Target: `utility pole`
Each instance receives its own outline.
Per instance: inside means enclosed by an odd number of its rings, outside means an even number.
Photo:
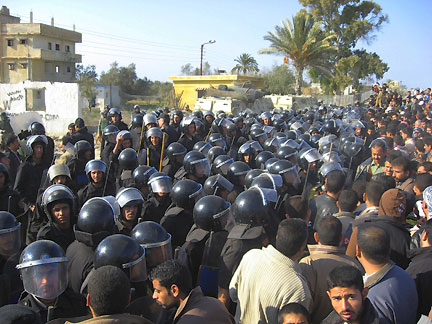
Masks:
[[[203,69],[203,53],[204,45],[208,44],[212,44],[216,42],[215,40],[211,40],[205,43],[201,44],[201,50],[200,67],[200,74],[202,77]]]

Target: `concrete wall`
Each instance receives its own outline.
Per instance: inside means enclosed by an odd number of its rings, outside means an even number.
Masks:
[[[63,83],[39,82],[23,81],[25,82],[14,84],[0,84],[0,111],[6,111],[11,117],[11,125],[16,133],[23,129],[26,129],[32,121],[39,121],[44,124],[48,134],[53,135],[61,136],[66,133],[68,124],[74,122],[76,118],[82,116],[82,100],[77,83]],[[33,108],[42,107],[41,98],[45,97],[45,111],[34,111]],[[34,96],[40,96],[35,98],[33,99]],[[38,95],[37,91],[41,92]]]

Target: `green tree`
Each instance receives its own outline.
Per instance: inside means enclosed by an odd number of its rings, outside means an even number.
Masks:
[[[325,33],[321,30],[320,23],[315,21],[313,17],[304,10],[300,10],[292,19],[292,22],[288,19],[282,22],[282,26],[276,26],[274,32],[268,32],[268,34],[263,38],[271,43],[270,47],[260,50],[259,53],[268,54],[279,54],[287,57],[287,60],[292,63],[295,69],[296,89],[296,93],[300,95],[303,82],[303,73],[306,68],[315,68],[326,73],[331,73],[326,66],[326,58],[332,54],[336,48],[330,44],[334,35]]]
[[[259,71],[258,64],[255,59],[250,54],[244,53],[237,57],[237,58],[233,60],[238,63],[237,64],[231,71],[233,73],[237,73],[241,72],[241,73],[245,74],[248,72],[257,72]]]
[[[181,67],[181,74],[188,76],[191,75],[200,75],[200,71],[199,67],[194,67],[190,64],[192,63],[188,63],[182,66]],[[211,75],[212,73],[210,64],[206,61],[204,62],[203,63],[203,75]]]
[[[309,73],[314,81],[319,81],[325,90],[330,93],[334,92],[339,93],[343,90],[345,85],[353,84],[354,88],[359,89],[360,85],[360,79],[370,78],[373,74],[378,79],[382,78],[384,73],[388,71],[388,66],[380,58],[376,53],[368,53],[364,50],[354,50],[360,40],[369,43],[375,39],[375,32],[381,28],[383,23],[388,22],[388,16],[382,13],[382,7],[373,1],[363,0],[299,0],[300,2],[317,21],[321,22],[325,32],[334,34],[335,36],[331,41],[338,49],[337,55],[328,57],[326,64],[331,73],[324,73],[316,68],[312,68]]]
[[[295,94],[295,76],[292,70],[285,64],[281,65],[277,65],[273,66],[271,70],[263,73],[263,76],[265,85],[263,91],[269,94],[279,94],[284,95],[291,94]]]
[[[79,84],[80,91],[87,100],[89,105],[88,108],[91,109],[97,94],[96,89],[97,80],[97,76],[96,67],[92,65],[85,66],[79,63],[76,68],[76,79]]]

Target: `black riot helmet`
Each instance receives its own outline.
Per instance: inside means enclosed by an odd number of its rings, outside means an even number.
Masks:
[[[184,162],[183,161],[183,158],[187,152],[187,151],[186,147],[182,144],[177,142],[173,142],[167,147],[166,151],[168,156],[170,160],[175,160],[180,163]]]
[[[116,115],[120,116],[121,119],[122,117],[122,115],[120,109],[118,108],[112,107],[114,108],[110,108],[110,110],[108,112],[108,117],[110,118]]]
[[[264,143],[264,142],[267,137],[263,129],[257,128],[250,130],[250,136],[252,140],[259,141],[260,143]]]
[[[15,216],[8,212],[4,211],[0,211],[0,255],[5,256],[10,256],[19,251],[21,244],[21,237],[20,232],[21,224],[16,220]]]
[[[189,135],[189,131],[188,128],[190,124],[194,124],[195,125],[194,117],[192,116],[187,116],[181,120],[180,125],[181,130],[184,134]]]
[[[339,128],[334,120],[331,120],[333,119],[325,121],[325,122],[322,127],[321,126],[320,132],[323,132],[325,134],[337,134],[339,129]]]
[[[30,131],[31,135],[45,135],[45,129],[44,125],[39,122],[35,121],[36,122],[32,122],[29,126],[29,128],[28,130]]]
[[[227,175],[227,179],[232,183],[237,186],[243,186],[245,183],[245,177],[248,171],[252,169],[250,167],[247,163],[240,161],[236,161],[230,165],[228,169]]]
[[[146,253],[146,259],[147,267],[151,269],[164,262],[168,260],[172,259],[171,236],[161,225],[152,221],[145,221],[136,225],[131,232],[131,237],[135,240],[145,249]]]
[[[216,173],[226,176],[227,174],[229,166],[235,161],[229,156],[227,155],[218,155],[214,160],[212,165],[214,173],[216,174]]]
[[[277,158],[276,157],[268,159],[265,163],[265,170],[270,170],[271,166],[280,159]]]
[[[117,134],[119,133],[119,130],[116,125],[110,124],[103,129],[103,135],[107,142],[114,144],[116,139]]]
[[[191,211],[196,201],[200,198],[205,194],[203,190],[202,185],[192,180],[188,179],[184,179],[179,181],[174,185],[170,194],[172,202],[178,207],[183,208]]]
[[[157,172],[157,170],[153,167],[148,166],[144,165],[139,165],[141,166],[136,167],[132,173],[132,175],[134,182],[139,188],[146,187],[147,187],[148,181],[150,177],[152,174]]]
[[[145,256],[145,250],[132,238],[128,236],[120,234],[114,234],[103,239],[96,248],[94,256],[94,264],[95,270],[106,265],[110,265],[115,266],[123,270],[128,276],[131,282],[144,282],[147,278],[147,272]]]
[[[291,185],[295,187],[299,185],[300,183],[300,179],[298,173],[297,167],[289,161],[285,160],[279,160],[272,164],[269,171],[270,172],[274,174],[278,174],[281,175],[283,180],[286,185]]]
[[[43,193],[41,201],[42,208],[43,208],[50,221],[54,221],[54,219],[51,210],[56,204],[63,203],[67,203],[70,208],[70,218],[69,222],[72,223],[72,218],[76,210],[75,207],[75,197],[73,193],[67,186],[60,184],[55,184],[48,187]]]
[[[264,170],[260,169],[251,169],[253,170],[249,170],[246,174],[245,181],[245,186],[247,189],[250,188],[251,185],[253,180],[261,174],[265,172]]]
[[[214,175],[207,178],[204,184],[204,190],[207,195],[220,195],[222,191],[232,192],[233,188],[234,190],[234,185],[228,180],[223,176],[218,174],[219,175]]]
[[[85,153],[89,151],[92,152],[93,149],[91,145],[88,141],[84,140],[79,140],[74,144],[74,148],[75,156],[79,159],[84,159],[85,157]]]
[[[322,158],[321,154],[314,148],[307,149],[307,148],[300,151],[298,157],[298,164],[301,169],[306,170],[308,169],[308,165],[312,163],[319,162]]]
[[[25,248],[21,254],[18,265],[16,267],[19,271],[23,282],[24,290],[35,297],[45,299],[54,299],[61,295],[67,289],[68,277],[67,265],[68,261],[62,248],[55,242],[48,240],[39,240],[32,243]],[[45,279],[45,283],[41,282]]]
[[[30,154],[34,153],[33,152],[33,146],[37,144],[41,144],[43,147],[45,152],[46,147],[48,143],[48,141],[45,135],[32,135],[27,139],[26,146],[29,153]]]
[[[255,165],[255,158],[258,153],[264,150],[258,141],[250,140],[240,146],[239,151],[238,149],[239,160],[246,162],[249,166],[254,167]]]
[[[281,176],[277,174],[263,173],[254,179],[251,184],[251,188],[254,187],[258,187],[262,189],[271,189],[277,191],[281,188],[283,184],[283,180]],[[273,199],[268,199],[272,202],[276,202],[277,197]]]
[[[183,163],[184,168],[187,173],[195,176],[198,178],[208,177],[210,174],[210,165],[209,161],[205,155],[201,152],[197,151],[191,151],[186,154],[184,158]]]
[[[222,198],[218,196],[213,195],[209,195],[202,198],[194,205],[193,214],[194,222],[197,227],[206,231],[215,231],[215,232],[224,230],[224,229],[228,222],[230,217],[230,208],[231,204]]]
[[[227,147],[225,139],[223,135],[219,133],[211,133],[208,138],[208,142],[210,142],[212,146],[217,146],[222,147],[225,151]]]
[[[256,156],[255,163],[256,167],[263,169],[265,168],[265,162],[269,159],[274,157],[274,155],[272,152],[268,151],[262,151]]]
[[[271,138],[266,139],[263,145],[265,150],[271,151],[272,152],[276,152],[279,147],[280,147],[280,143],[279,142],[276,138],[273,137]]]
[[[85,202],[80,211],[77,222],[76,226],[76,230],[87,233],[92,234],[103,232],[107,233],[107,235],[112,234],[114,229],[115,223],[115,213],[114,209],[110,203],[106,200],[100,197],[94,197]]]
[[[132,128],[142,128],[143,120],[143,115],[141,114],[136,114],[132,116],[132,118],[131,122]]]
[[[138,163],[138,159],[137,152],[132,148],[127,148],[123,150],[122,150],[118,157],[119,165],[122,170],[133,170],[137,167]]]
[[[171,192],[172,185],[172,181],[170,177],[164,173],[162,172],[156,172],[151,175],[148,181],[149,187],[150,187],[152,192],[155,193],[163,193],[167,194]]]
[[[257,187],[251,187],[251,188],[239,194],[236,199],[232,206],[232,211],[236,224],[242,224],[249,225],[253,227],[267,225],[269,217],[267,207],[268,201],[264,192],[261,188]]]
[[[282,146],[277,150],[276,155],[277,158],[285,160],[293,160],[295,161],[297,156],[297,152],[294,148],[287,146]]]
[[[199,141],[193,145],[193,150],[198,151],[206,155],[207,155],[209,151],[212,147],[212,145],[208,142],[203,141]]]
[[[226,153],[226,151],[222,148],[219,146],[214,146],[216,147],[212,147],[208,152],[207,156],[209,160],[210,163],[213,163],[214,159],[218,156],[221,155],[225,155]]]

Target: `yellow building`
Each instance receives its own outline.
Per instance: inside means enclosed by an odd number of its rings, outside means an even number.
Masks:
[[[82,37],[81,33],[53,26],[53,19],[51,26],[46,24],[32,23],[32,13],[30,16],[30,23],[20,23],[20,18],[11,16],[8,8],[3,6],[0,11],[0,83],[18,83],[25,80],[38,81],[67,82],[73,82],[75,79],[75,63],[81,63],[81,55],[75,54],[75,44],[82,42]]]
[[[201,76],[172,76],[168,79],[173,81],[174,90],[177,97],[181,94],[181,102],[183,105],[187,104],[192,110],[197,99],[202,97],[205,89],[212,87],[217,89],[219,85],[224,85],[231,87],[235,85],[238,86],[244,83],[252,83],[255,87],[259,89],[264,87],[264,79],[258,76],[250,75],[205,75]]]

